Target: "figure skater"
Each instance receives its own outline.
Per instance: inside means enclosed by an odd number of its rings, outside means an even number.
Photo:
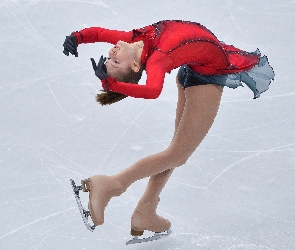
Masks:
[[[96,226],[104,223],[104,211],[110,199],[115,196],[120,196],[133,182],[146,177],[150,177],[145,191],[134,210],[131,220],[131,235],[136,236],[142,235],[145,230],[156,232],[167,231],[171,225],[170,221],[157,215],[156,210],[162,190],[175,168],[184,165],[205,137],[215,119],[219,106],[224,86],[235,88],[245,83],[254,93],[254,98],[258,98],[260,94],[268,89],[270,83],[274,78],[274,72],[269,64],[266,56],[261,57],[259,51],[250,53],[226,44],[218,40],[213,33],[199,23],[184,21],[169,20],[160,22],[127,32],[95,27],[85,28],[66,37],[64,44],[64,54],[78,56],[77,46],[84,43],[107,42],[114,45],[109,52],[108,58],[101,57],[97,65],[93,58],[91,58],[92,64],[95,74],[102,82],[103,92],[97,95],[97,101],[103,105],[110,104],[121,100],[127,96],[138,98],[155,99],[160,95],[163,86],[165,74],[179,67],[176,82],[178,90],[178,99],[176,111],[175,130],[173,138],[169,146],[161,152],[145,157],[119,173],[110,176],[96,175],[82,181],[84,191],[89,191],[89,207],[92,220]],[[147,76],[146,85],[138,85],[143,70],[146,71]]]

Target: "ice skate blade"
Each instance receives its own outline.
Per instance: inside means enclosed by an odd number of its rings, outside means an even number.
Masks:
[[[77,204],[81,215],[84,223],[86,227],[89,231],[93,232],[94,228],[95,230],[95,225],[93,225],[91,226],[88,221],[89,215],[91,218],[91,215],[89,211],[85,210],[81,202],[79,194],[79,191],[83,189],[82,186],[76,186],[75,182],[71,178],[70,182],[71,181],[72,188],[74,193]]]
[[[126,245],[132,244],[136,244],[139,243],[152,241],[164,238],[168,236],[172,233],[171,229],[168,230],[168,231],[161,233],[155,233],[153,236],[145,238],[140,238],[137,236],[136,236],[132,239],[126,242]]]

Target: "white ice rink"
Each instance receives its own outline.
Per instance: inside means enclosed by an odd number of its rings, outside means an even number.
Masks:
[[[74,0],[62,1],[52,0],[12,1],[0,0],[0,165],[0,249],[72,249],[108,249],[213,250],[233,249],[244,250],[290,250],[295,249],[295,46],[295,0],[195,0],[108,0]],[[234,90],[225,89],[219,113],[208,135],[187,163],[175,171],[162,193],[158,213],[172,221],[172,235],[164,240],[128,246],[124,242],[130,239],[130,217],[147,183],[147,179],[136,182],[120,197],[112,199],[106,211],[105,224],[95,229],[93,233],[86,231],[73,196],[69,180],[73,178],[77,182],[94,174],[115,174],[141,158],[164,149],[169,143],[173,134],[177,92],[175,82],[176,70],[166,76],[163,93],[156,101],[130,98],[108,107],[101,107],[95,100],[95,95],[101,88],[100,81],[95,77],[89,57],[99,58],[101,54],[106,55],[111,45],[103,44],[82,45],[78,47],[79,57],[65,57],[62,45],[67,34],[91,26],[100,26],[112,29],[129,30],[147,25],[165,19],[180,19],[200,22],[210,29],[220,40],[248,51],[255,51],[258,47],[262,54],[266,54],[276,73],[276,77],[269,90],[253,101],[253,93],[246,87]],[[87,206],[88,196],[84,193],[83,201]]]

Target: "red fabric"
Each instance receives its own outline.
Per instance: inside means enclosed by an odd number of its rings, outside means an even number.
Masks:
[[[161,21],[161,22],[128,32],[114,30],[110,30],[98,27],[87,28],[73,34],[77,36],[79,44],[83,43],[106,42],[115,44],[120,40],[128,42],[135,42],[141,40],[144,42],[144,46],[142,56],[142,63],[146,66],[147,80],[145,85],[141,85],[119,82],[114,79],[108,79],[108,86],[109,90],[131,96],[141,98],[153,99],[158,97],[162,91],[165,74],[166,73],[184,64],[188,64],[191,69],[198,73],[206,75],[227,74],[236,73],[249,70],[258,64],[260,56],[254,53],[250,53],[220,42],[211,31],[198,23],[182,21]]]

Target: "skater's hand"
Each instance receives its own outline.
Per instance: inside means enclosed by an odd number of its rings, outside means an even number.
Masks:
[[[69,52],[70,53],[76,57],[78,57],[77,46],[78,48],[78,41],[75,35],[69,35],[71,36],[66,36],[66,37],[65,41],[63,45],[64,49],[63,53],[68,56],[69,56]]]
[[[106,58],[102,56],[101,57],[97,65],[96,64],[95,60],[93,58],[89,58],[91,59],[93,68],[96,76],[101,80],[108,78],[107,69],[105,64]]]

